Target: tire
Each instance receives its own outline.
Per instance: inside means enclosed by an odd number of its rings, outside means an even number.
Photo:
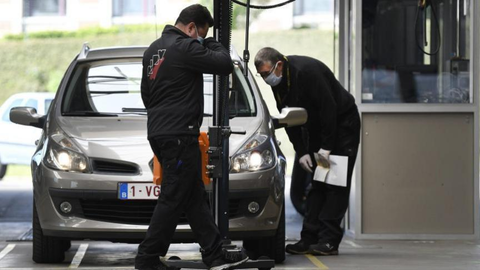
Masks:
[[[0,180],[2,180],[6,174],[7,169],[8,165],[6,164],[4,164],[0,163]]]
[[[285,259],[285,204],[283,204],[283,207],[278,228],[274,236],[265,238],[249,240],[243,240],[243,246],[247,252],[248,256],[255,260],[262,256],[266,256],[275,261],[275,263],[282,263]]]
[[[310,174],[301,168],[298,161],[299,158],[296,154],[292,173],[290,191],[290,197],[293,205],[296,211],[303,216],[305,215],[306,207],[306,200],[308,192],[310,188]]]
[[[41,227],[36,209],[36,205],[34,200],[33,209],[33,219],[32,223],[33,231],[33,251],[32,258],[34,262],[39,263],[59,263],[64,261],[65,257],[65,251],[69,249],[71,245],[69,240],[66,240],[53,237],[45,236],[44,235]]]
[[[68,251],[71,247],[71,241],[69,240],[61,240],[63,243],[63,249],[64,251]]]

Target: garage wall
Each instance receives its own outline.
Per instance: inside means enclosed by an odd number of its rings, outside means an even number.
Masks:
[[[474,153],[473,148],[474,126],[472,113],[363,113],[361,180],[362,233],[367,234],[474,234]]]

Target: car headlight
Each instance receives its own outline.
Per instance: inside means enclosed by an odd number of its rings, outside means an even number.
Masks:
[[[235,173],[250,171],[250,172],[255,171],[268,169],[274,166],[275,162],[274,152],[272,143],[266,135],[259,134],[252,137],[231,159],[231,167],[230,172]]]
[[[75,145],[71,139],[67,137],[64,133],[60,132],[50,136],[47,143],[47,148],[46,153],[44,159],[45,164],[49,167],[56,170],[79,172],[83,173],[88,172],[88,160],[85,155],[82,154],[80,149]]]

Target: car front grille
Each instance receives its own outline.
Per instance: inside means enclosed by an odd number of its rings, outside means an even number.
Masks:
[[[89,219],[107,222],[128,224],[143,225],[148,225],[154,210],[157,203],[157,200],[102,200],[82,200],[80,201],[84,217]],[[241,200],[239,199],[229,199],[229,218],[239,217],[241,214],[240,204]],[[180,218],[179,224],[188,224],[188,221],[184,212]]]
[[[97,159],[92,161],[93,169],[94,172],[101,173],[125,174],[130,174],[135,175],[139,174],[139,170],[138,166],[135,165],[130,163],[125,163],[106,160],[99,160]]]

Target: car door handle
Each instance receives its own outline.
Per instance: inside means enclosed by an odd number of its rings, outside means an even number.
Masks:
[[[38,146],[39,142],[39,140],[36,140],[35,143],[36,146]]]

